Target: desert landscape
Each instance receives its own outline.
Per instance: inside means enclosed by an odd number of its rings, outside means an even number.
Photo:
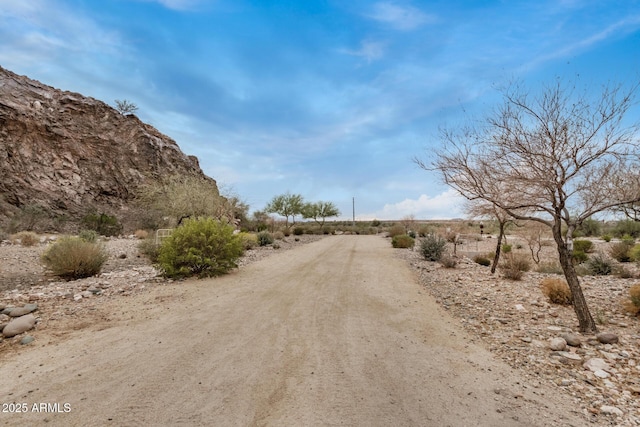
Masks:
[[[450,339],[462,342],[462,346],[478,346],[490,352],[488,357],[506,363],[521,379],[519,392],[497,387],[486,391],[510,403],[509,417],[523,417],[536,411],[546,411],[543,425],[639,425],[640,320],[623,311],[623,301],[637,276],[625,279],[612,276],[582,276],[582,285],[601,332],[616,335],[611,343],[602,343],[596,336],[579,334],[573,308],[549,303],[540,290],[540,281],[550,273],[527,272],[521,280],[508,280],[471,260],[476,254],[494,251],[495,239],[489,236],[466,240],[456,248],[458,262],[454,268],[446,268],[437,262],[425,261],[417,249],[393,249],[384,234],[369,236],[305,236],[290,236],[278,241],[279,250],[269,246],[249,250],[240,262],[239,273],[253,264],[268,265],[270,257],[292,257],[310,243],[340,238],[380,240],[385,258],[400,260],[420,290],[439,306],[437,315],[432,314],[428,317],[443,328],[451,321],[461,329],[451,331]],[[105,242],[111,256],[100,276],[65,282],[48,276],[37,260],[47,243],[27,248],[5,242],[0,248],[2,287],[1,308],[37,304],[35,329],[0,342],[0,357],[5,365],[29,360],[31,352],[50,351],[77,351],[74,339],[125,325],[128,332],[144,319],[171,318],[170,314],[156,312],[171,307],[182,310],[183,304],[194,304],[184,292],[196,292],[206,296],[211,283],[200,280],[174,281],[159,277],[157,271],[138,250],[139,240],[132,236],[126,238],[112,238]],[[330,266],[312,267],[330,269],[319,274],[329,284],[333,273],[342,269],[344,260]],[[407,389],[397,397],[410,400],[417,390]],[[598,251],[606,251],[608,243],[594,238]],[[553,258],[553,247],[544,247],[544,257]],[[223,279],[232,288],[235,273]],[[564,419],[555,398],[563,401]],[[518,247],[517,237],[508,237],[508,242]],[[394,297],[388,294],[385,304],[393,303]],[[388,286],[390,278],[380,282],[380,287]],[[18,399],[16,394],[2,398]],[[383,322],[394,322],[392,316]],[[528,251],[523,247],[514,251]]]

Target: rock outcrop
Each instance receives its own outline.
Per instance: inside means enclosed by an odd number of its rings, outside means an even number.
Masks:
[[[127,207],[139,186],[172,175],[204,176],[195,157],[185,155],[174,141],[132,115],[125,115],[101,101],[75,93],[59,90],[23,76],[17,75],[0,67],[0,186],[0,222],[5,221],[26,205],[39,205],[52,214],[76,219],[90,208],[115,213]]]

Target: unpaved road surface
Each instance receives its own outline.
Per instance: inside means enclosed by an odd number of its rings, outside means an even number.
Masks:
[[[389,241],[377,236],[334,236],[273,256],[221,278],[189,281],[155,287],[143,294],[105,303],[104,312],[119,313],[119,319],[96,323],[59,339],[43,342],[2,359],[0,369],[0,425],[103,426],[471,426],[582,425],[570,411],[571,405],[552,390],[528,386],[508,366],[493,359],[490,353],[473,343],[417,282],[405,262],[393,257]],[[16,403],[27,412],[15,413],[16,407]]]

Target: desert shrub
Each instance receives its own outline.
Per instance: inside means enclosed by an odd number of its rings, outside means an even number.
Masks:
[[[634,276],[633,272],[621,265],[618,265],[613,267],[613,274],[617,277],[624,279],[633,278]]]
[[[409,230],[407,233],[408,236],[414,239],[416,238],[416,232],[412,230]]]
[[[563,274],[563,270],[558,262],[543,262],[539,264],[538,265],[536,269],[537,273],[558,274]]]
[[[640,284],[636,284],[631,287],[629,291],[629,299],[624,302],[624,308],[632,314],[636,315],[640,315]]]
[[[86,215],[82,219],[82,224],[86,229],[95,231],[102,236],[114,236],[119,234],[123,229],[116,216],[111,216],[105,213],[91,213]]]
[[[275,231],[277,232],[273,233],[273,238],[277,240],[283,240],[285,237],[290,235],[287,231],[283,232],[284,231]]]
[[[454,257],[447,254],[441,256],[439,262],[443,267],[448,268],[454,268],[456,267],[458,263],[458,259]]]
[[[401,225],[393,225],[388,231],[388,235],[391,239],[392,238],[396,236],[405,234],[405,228]]]
[[[411,237],[408,235],[405,234],[401,235],[397,235],[392,238],[392,246],[395,248],[411,248],[415,245],[415,240]]]
[[[611,241],[612,237],[611,235],[606,234],[602,236],[601,235],[601,239],[608,243],[609,242]]]
[[[94,243],[97,241],[98,235],[96,231],[92,230],[83,230],[79,233],[78,237],[82,240],[87,242]]]
[[[529,271],[531,266],[529,259],[523,255],[511,253],[507,253],[503,258],[501,264],[501,269],[504,277],[509,279],[516,280],[520,280],[525,272]]]
[[[35,245],[39,243],[39,238],[37,234],[33,232],[29,231],[24,231],[17,233],[13,236],[14,240],[19,240],[21,245],[25,247],[30,247]]]
[[[241,240],[243,249],[246,250],[252,249],[259,245],[259,240],[257,235],[255,234],[244,232],[242,232],[238,234],[238,236]]]
[[[8,240],[9,238],[9,234],[3,230],[1,228],[0,231],[0,241]]]
[[[446,246],[446,240],[439,236],[434,234],[429,234],[423,238],[420,245],[420,249],[421,253],[426,260],[433,261],[438,261],[442,256],[445,250]]]
[[[138,239],[143,240],[143,239],[147,239],[149,235],[149,233],[147,230],[139,229],[134,232],[134,236]]]
[[[274,239],[270,232],[264,231],[263,231],[259,233],[258,232],[257,237],[259,246],[266,246],[272,244],[274,241]]]
[[[582,222],[578,227],[576,231],[582,236],[588,236],[586,237],[595,236],[599,236],[601,229],[601,222],[595,219],[589,218]]]
[[[628,253],[631,260],[635,262],[636,262],[640,261],[640,244],[637,244],[630,248]]]
[[[480,265],[485,266],[490,266],[491,264],[491,260],[488,258],[484,256],[480,255],[476,255],[475,257],[474,255],[473,261]]]
[[[574,251],[581,251],[585,253],[589,253],[592,252],[593,248],[593,242],[589,240],[574,240],[573,243],[573,247]]]
[[[201,218],[197,219],[187,219],[164,240],[159,250],[158,263],[166,277],[186,277],[190,276],[209,277],[216,276],[226,273],[233,268],[237,267],[236,261],[242,255],[243,251],[241,239],[234,232],[234,228],[229,224],[210,218]]]
[[[630,262],[631,259],[630,250],[632,246],[628,243],[620,241],[622,242],[617,242],[612,245],[609,250],[609,255],[614,259],[618,261],[623,263]]]
[[[293,228],[293,234],[297,236],[302,235],[304,234],[305,230],[304,228],[297,226]]]
[[[568,305],[572,305],[572,295],[569,287],[565,280],[556,278],[544,278],[540,285],[543,293],[549,300],[552,304]]]
[[[502,253],[507,254],[511,252],[512,250],[512,245],[510,244],[505,244],[507,243],[503,244],[502,243],[501,249]]]
[[[615,236],[620,237],[626,236],[636,237],[640,237],[640,223],[632,220],[623,220],[617,222],[612,232]]]
[[[145,256],[153,263],[157,263],[159,254],[160,245],[158,245],[153,237],[139,241],[141,242],[138,245],[138,250]]]
[[[589,259],[586,263],[589,272],[593,275],[608,275],[612,273],[612,264],[610,260],[600,254],[596,254]]]
[[[56,275],[66,280],[78,279],[95,275],[99,273],[103,265],[107,261],[108,256],[103,246],[99,244],[85,241],[77,237],[62,237],[48,247],[42,256],[42,260],[46,267]]]
[[[588,256],[584,251],[577,250],[573,250],[572,255],[572,260],[574,264],[579,264],[583,263],[587,261],[589,257]]]

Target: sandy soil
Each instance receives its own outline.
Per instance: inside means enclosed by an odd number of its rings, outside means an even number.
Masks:
[[[447,426],[582,425],[580,418],[570,412],[571,404],[561,395],[540,385],[531,386],[513,370],[470,340],[460,326],[426,293],[407,264],[394,256],[387,240],[377,236],[334,236],[264,259],[222,278],[157,285],[138,295],[106,301],[85,328],[62,337],[43,337],[35,348],[4,355],[0,370],[2,381],[0,422],[12,426],[27,425],[81,426],[90,425],[291,426],[330,425],[369,426]],[[15,413],[15,407],[27,410]]]

